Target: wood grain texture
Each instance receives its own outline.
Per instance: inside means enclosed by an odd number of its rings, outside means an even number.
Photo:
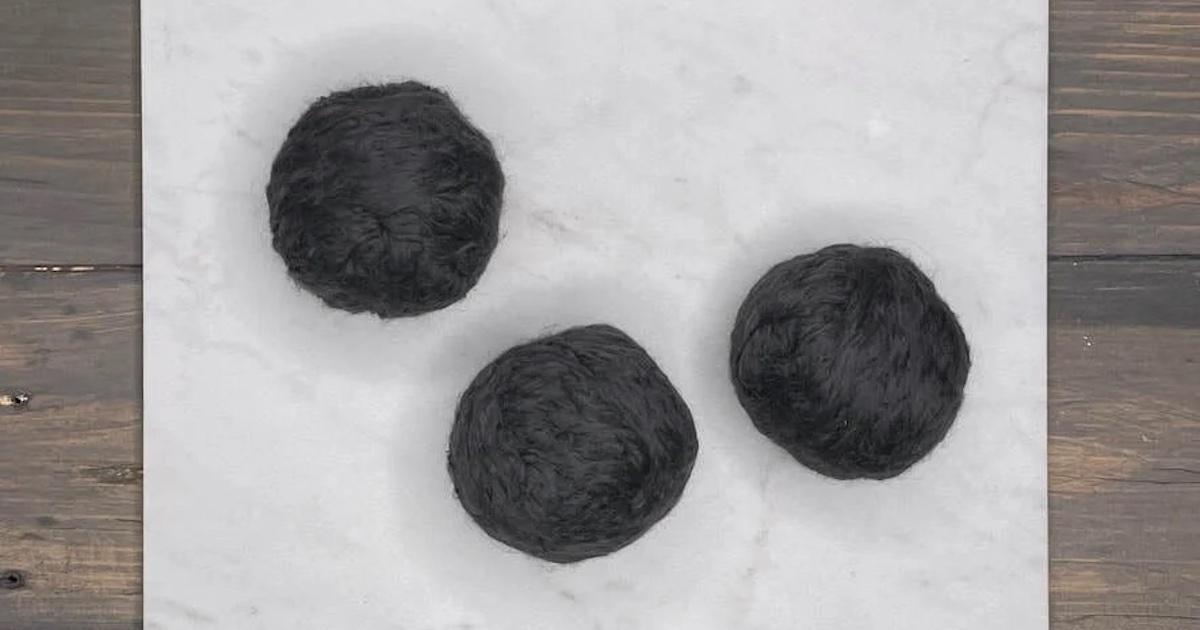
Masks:
[[[24,577],[24,588],[0,591],[0,628],[98,628],[135,627],[140,613],[141,502],[140,497],[140,274],[136,272],[96,273],[52,273],[20,272],[0,275],[0,389],[28,391],[32,397],[24,408],[0,407],[0,571],[17,571]]]
[[[39,264],[61,263],[130,264],[140,262],[140,227],[136,42],[136,0],[0,0],[0,227],[0,262]]]
[[[1166,254],[1195,253],[1200,242],[1200,87],[1200,0],[1051,0],[1050,130],[1051,254]]]
[[[1051,591],[1052,627],[1057,630],[1200,629],[1200,180],[1200,0],[1052,0],[1051,5],[1050,456]],[[140,627],[140,301],[136,81],[136,0],[0,0],[0,249],[0,393],[21,388],[34,394],[27,407],[0,405],[0,629]],[[34,272],[32,266],[56,263],[96,265],[98,270],[84,273]]]
[[[1062,262],[1052,265],[1050,355],[1050,508],[1052,613],[1055,627],[1077,629],[1200,628],[1200,260]]]

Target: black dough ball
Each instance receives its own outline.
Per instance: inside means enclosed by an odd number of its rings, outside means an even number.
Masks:
[[[636,540],[676,504],[689,478],[698,446],[691,414],[681,397],[645,350],[623,332],[605,324],[571,329],[511,348],[483,369],[462,395],[450,437],[448,464],[456,495],[467,512],[491,537],[536,557],[562,564],[611,553]]]
[[[970,364],[968,345],[955,315],[937,293],[931,281],[910,260],[892,249],[860,247],[842,244],[788,260],[773,267],[752,288],[738,312],[731,340],[731,376],[740,400],[758,430],[792,454],[801,463],[822,474],[839,479],[862,478],[886,479],[900,474],[932,450],[945,437],[961,405]]]
[[[267,190],[274,249],[284,258],[291,276],[329,305],[352,312],[370,311],[382,317],[411,316],[439,309],[459,300],[475,285],[495,248],[505,180],[490,141],[466,119],[446,93],[412,81],[339,91],[317,100],[294,124],[274,161]]]

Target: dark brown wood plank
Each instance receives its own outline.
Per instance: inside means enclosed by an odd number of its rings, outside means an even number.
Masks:
[[[140,278],[137,272],[91,273],[23,273],[0,273],[0,393],[21,390],[32,395],[26,406],[0,406],[0,571],[19,571],[25,586],[8,591],[0,579],[0,628],[137,628],[140,615],[141,502],[140,395]]]
[[[1108,0],[1052,0],[1050,51],[1050,249],[1052,254],[1165,254],[1200,253],[1200,100],[1200,1]]]
[[[1051,594],[1054,629],[1113,630],[1200,628],[1200,260],[1142,261],[1061,261],[1051,266],[1050,397],[1049,417]]]
[[[136,49],[136,0],[0,0],[0,251],[0,264],[90,263],[95,264],[132,264],[140,261],[139,151]]]

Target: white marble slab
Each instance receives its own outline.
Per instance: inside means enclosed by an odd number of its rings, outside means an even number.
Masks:
[[[145,616],[150,628],[651,629],[1021,630],[1047,627],[1045,364],[1046,0],[808,0],[558,2],[547,0],[148,0],[142,3],[145,194]],[[330,310],[291,283],[269,243],[263,190],[273,152],[308,101],[334,88],[406,77],[444,86],[496,143],[509,179],[501,243],[481,283],[464,301],[433,315],[389,322]],[[456,397],[482,365],[506,347],[552,329],[601,321],[621,326],[649,349],[692,407],[701,445],[695,472],[679,506],[639,541],[614,555],[570,566],[550,566],[486,538],[453,500],[443,456]],[[890,244],[911,254],[930,274],[965,325],[975,362],[960,420],[939,450],[904,476],[888,482],[836,482],[805,470],[752,429],[726,379],[727,336],[737,304],[757,275],[783,257],[841,241]]]

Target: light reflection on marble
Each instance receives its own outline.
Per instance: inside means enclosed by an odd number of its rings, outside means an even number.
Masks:
[[[624,0],[578,3],[543,0],[160,1],[143,3],[145,266],[145,615],[149,628],[652,629],[1030,629],[1046,627],[1045,358],[1046,6],[1044,0],[886,2],[879,0],[747,0],[737,3]],[[263,190],[272,153],[307,102],[335,87],[413,77],[445,87],[496,143],[510,181],[500,245],[480,284],[464,301],[431,316],[387,322],[330,310],[292,284],[269,244]],[[637,543],[611,556],[570,566],[550,565],[513,552],[481,534],[453,499],[443,456],[456,396],[485,362],[513,343],[565,326],[602,321],[619,325],[645,345],[691,405],[702,447],[692,479],[679,506]],[[727,336],[736,306],[754,279],[778,259],[840,241],[889,244],[909,253],[928,271],[963,321],[975,358],[965,408],[946,442],[908,474],[888,482],[837,482],[809,473],[753,430],[726,379]]]

